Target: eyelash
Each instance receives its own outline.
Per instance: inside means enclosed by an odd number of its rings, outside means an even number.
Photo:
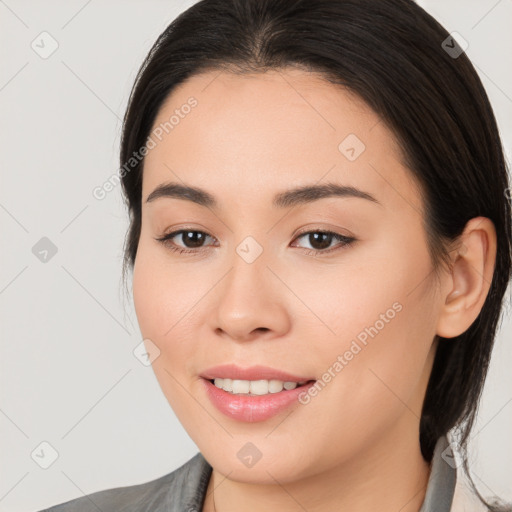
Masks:
[[[307,255],[319,256],[348,247],[356,241],[355,238],[342,235],[332,231],[324,230],[312,230],[299,233],[296,237],[296,239],[310,234],[317,233],[328,235],[332,235],[334,239],[336,239],[342,243],[327,250],[306,249],[302,248]],[[204,231],[189,229],[181,229],[154,239],[163,244],[171,250],[180,254],[185,253],[190,254],[202,252],[204,248],[193,249],[180,247],[172,244],[171,239],[183,233],[191,232],[198,233],[214,238]]]

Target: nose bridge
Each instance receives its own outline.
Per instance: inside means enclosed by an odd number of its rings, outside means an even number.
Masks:
[[[256,306],[261,299],[258,295],[263,293],[264,295],[268,282],[268,275],[269,271],[266,267],[268,260],[266,252],[261,244],[260,245],[251,235],[242,240],[235,248],[234,253],[230,259],[231,269],[229,273],[226,277],[226,281],[221,299],[223,303],[229,304],[231,308],[239,309],[240,311],[248,305]],[[270,299],[269,295],[266,296]]]
[[[255,229],[254,224],[250,224],[250,221],[243,213],[236,223],[231,226],[234,242],[232,254],[228,257],[232,269],[227,277],[231,286],[236,290],[239,286],[253,286],[259,282],[261,284],[267,280],[269,271],[266,267],[270,262],[271,250],[269,242],[269,237],[264,228],[259,227]],[[251,290],[242,290],[250,295]],[[243,291],[238,289],[237,293]],[[251,227],[248,228],[249,223]]]
[[[267,267],[268,261],[268,251],[258,242],[254,236],[246,236],[235,248],[229,263],[230,269],[225,278],[216,298],[216,326],[233,338],[242,339],[248,338],[255,329],[263,329],[277,331],[282,331],[288,324],[286,309],[280,299],[278,291],[272,282],[275,278]]]

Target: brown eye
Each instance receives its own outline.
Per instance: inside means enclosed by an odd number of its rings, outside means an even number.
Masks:
[[[175,231],[156,239],[158,241],[164,244],[172,250],[175,250],[179,252],[198,252],[197,249],[202,249],[205,241],[209,238],[214,238],[203,231],[182,229],[182,230]],[[181,242],[181,245],[176,242]]]
[[[313,249],[323,250],[329,247],[332,242],[334,235],[330,233],[325,233],[316,232],[308,234],[308,242],[312,245]]]
[[[303,233],[295,239],[305,238],[311,247],[305,247],[306,249],[310,249],[309,253],[317,254],[328,253],[339,248],[342,248],[349,245],[355,241],[355,238],[349,237],[330,231],[325,231],[317,230]],[[333,241],[338,241],[338,245],[333,247],[331,245]]]
[[[181,231],[178,236],[181,235],[181,240],[185,245],[186,247],[190,248],[194,248],[201,247],[201,244],[204,243],[205,238],[205,234],[201,232],[197,231]]]

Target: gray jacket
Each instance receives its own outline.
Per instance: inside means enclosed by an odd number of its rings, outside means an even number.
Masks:
[[[96,492],[62,503],[40,512],[201,512],[212,469],[200,452],[180,467],[170,473],[151,481],[137,485],[114,488]],[[446,437],[441,437],[436,444],[425,499],[419,512],[451,512],[459,509],[452,506],[455,491],[457,471],[452,452]],[[467,510],[478,510],[472,508]]]

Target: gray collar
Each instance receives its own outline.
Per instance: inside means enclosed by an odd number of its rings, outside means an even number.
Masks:
[[[453,451],[446,436],[442,436],[437,441],[434,451],[431,467],[431,473],[428,482],[425,498],[422,506],[419,512],[450,512],[454,496],[456,483],[456,462]]]

